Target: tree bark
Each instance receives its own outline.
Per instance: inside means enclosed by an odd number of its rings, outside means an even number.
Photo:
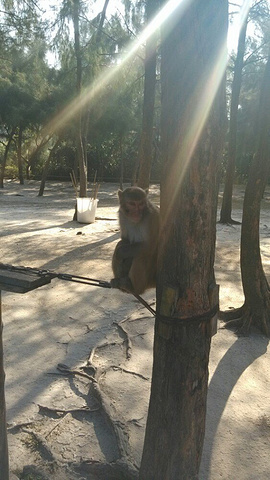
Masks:
[[[224,320],[228,322],[227,326],[237,327],[238,333],[248,334],[252,324],[260,329],[266,336],[270,337],[270,294],[269,285],[264,272],[262,262],[260,251],[260,239],[259,230],[261,201],[270,172],[270,162],[269,162],[270,150],[270,53],[265,70],[261,91],[257,123],[257,137],[258,141],[255,155],[250,170],[244,198],[241,238],[241,252],[240,257],[242,281],[245,298],[244,306],[228,314],[224,313]]]
[[[22,162],[22,136],[23,130],[21,126],[19,127],[18,140],[17,154],[18,160],[18,172],[20,184],[23,185],[24,183],[23,171]]]
[[[143,116],[142,123],[142,130],[139,151],[139,169],[137,185],[144,189],[149,187],[150,177],[152,162],[153,123],[154,115],[155,96],[156,78],[156,56],[157,36],[157,32],[155,32],[146,40],[145,55],[145,65],[144,88]],[[157,10],[157,4],[156,0],[148,0],[146,4],[146,10],[147,22],[149,23]]]
[[[49,155],[46,161],[43,169],[41,181],[38,196],[43,196],[46,181],[49,169],[49,166],[52,158],[55,152],[61,141],[62,140],[58,139],[50,151]]]
[[[243,61],[245,50],[246,31],[248,20],[246,19],[241,29],[239,37],[237,55],[234,68],[234,75],[232,85],[232,89],[230,113],[229,128],[228,151],[228,159],[225,180],[222,204],[220,215],[220,223],[227,224],[240,224],[231,218],[232,212],[232,198],[235,168],[237,144],[237,125],[238,109],[242,78]]]
[[[10,146],[15,132],[15,128],[13,128],[9,136],[7,144],[5,145],[5,149],[3,159],[3,161],[1,165],[0,178],[0,188],[4,188],[4,177],[7,159]]]
[[[123,139],[121,134],[119,137],[119,141],[120,159],[120,173],[119,186],[121,190],[123,190],[124,178],[124,164],[123,147]]]
[[[1,299],[1,289],[0,291],[0,472],[1,480],[9,480],[9,460],[8,453],[7,432],[6,415],[5,394],[4,390],[5,378],[4,366],[3,353],[3,349],[2,332],[3,328],[2,321],[2,310]]]
[[[76,120],[77,124],[76,139],[78,162],[80,178],[80,197],[87,197],[87,168],[86,161],[84,153],[83,141],[82,136],[82,114],[79,110],[78,116]],[[74,0],[73,5],[74,5],[73,14],[74,36],[74,46],[77,66],[76,71],[76,83],[77,92],[78,98],[81,94],[82,80],[82,63],[80,43],[79,16],[80,0]]]
[[[214,324],[218,306],[218,287],[215,283],[214,268],[218,182],[218,162],[222,148],[226,123],[225,90],[226,43],[228,12],[227,0],[180,2],[170,19],[162,27],[161,58],[162,111],[161,124],[161,141],[164,166],[161,187],[161,230],[159,238],[157,293],[157,315],[155,329],[153,375],[149,408],[139,480],[192,480],[198,478],[204,436],[211,328]]]

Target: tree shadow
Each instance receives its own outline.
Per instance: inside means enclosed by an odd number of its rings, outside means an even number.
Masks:
[[[50,230],[57,228],[61,230],[71,230],[71,229],[75,230],[82,229],[91,224],[86,224],[82,223],[72,220],[62,223],[56,223],[52,225],[45,224],[47,225],[42,226],[41,221],[35,220],[30,222],[26,225],[22,225],[19,229],[17,225],[9,225],[4,229],[6,230],[1,232],[1,237],[12,235],[16,230],[16,235],[22,234],[26,232],[29,234],[38,230],[40,232]],[[99,216],[95,218],[98,221],[109,221],[116,222],[116,228],[118,220],[117,217],[113,218],[108,218]]]
[[[206,428],[204,443],[204,447],[200,471],[199,480],[205,480],[211,478],[211,464],[217,430],[228,401],[231,394],[238,381],[246,369],[257,359],[266,353],[269,340],[266,336],[251,334],[250,337],[241,337],[237,338],[234,344],[230,347],[217,366],[210,382],[208,390]],[[226,376],[223,372],[227,372]]]

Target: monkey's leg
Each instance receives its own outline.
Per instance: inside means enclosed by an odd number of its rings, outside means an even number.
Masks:
[[[145,251],[143,250],[138,257],[134,258],[129,273],[129,277],[131,281],[133,288],[132,292],[133,292],[139,295],[148,289],[156,286],[156,255],[149,255],[149,250]]]
[[[140,257],[136,257],[133,261],[128,275],[132,285],[132,292],[137,294],[139,295],[143,293],[148,287],[148,263],[146,259],[142,256],[138,256]]]
[[[116,246],[113,256],[112,263],[112,267],[115,279],[114,277],[111,281],[112,288],[117,288],[127,292],[133,291],[132,284],[128,275],[134,258],[138,253],[141,249],[141,244],[139,243],[130,244],[129,241],[121,240]]]
[[[127,276],[130,269],[132,263],[133,257],[132,253],[133,253],[132,245],[126,241],[122,240],[117,243],[113,256],[112,261],[112,265],[113,273],[115,278],[119,278]]]

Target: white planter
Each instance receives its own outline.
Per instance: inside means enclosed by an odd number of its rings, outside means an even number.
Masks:
[[[89,198],[85,197],[78,197],[77,200],[77,221],[81,223],[94,223],[96,214],[98,199]]]

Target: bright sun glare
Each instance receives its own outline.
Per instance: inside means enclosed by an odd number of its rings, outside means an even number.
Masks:
[[[174,12],[176,8],[180,8],[182,13],[188,5],[191,0],[169,0],[136,40],[130,44],[126,54],[118,65],[110,69],[105,74],[104,72],[91,84],[81,92],[81,95],[76,98],[64,109],[51,120],[43,130],[43,134],[50,135],[54,133],[66,123],[76,116],[86,105],[90,105],[105,88],[124,66],[136,53],[141,46]],[[201,103],[198,107],[190,134],[185,150],[189,151],[188,158],[190,158],[210,109],[217,90],[219,86],[226,67],[226,46],[225,44],[213,72],[209,72],[209,80],[205,86],[205,95],[202,96]],[[250,0],[244,0],[242,8],[239,16],[238,27],[243,22],[250,6]]]
[[[91,102],[103,90],[125,65],[132,56],[134,56],[142,44],[144,44],[154,31],[159,28],[162,23],[169,17],[180,4],[183,10],[188,4],[190,0],[169,0],[144,30],[143,30],[138,39],[131,43],[127,51],[126,55],[122,58],[120,63],[115,67],[110,69],[105,73],[104,72],[90,85],[82,92],[80,96],[76,98],[63,110],[56,116],[51,121],[44,129],[43,133],[48,134],[57,131],[60,127],[71,119],[80,112],[80,110]]]

